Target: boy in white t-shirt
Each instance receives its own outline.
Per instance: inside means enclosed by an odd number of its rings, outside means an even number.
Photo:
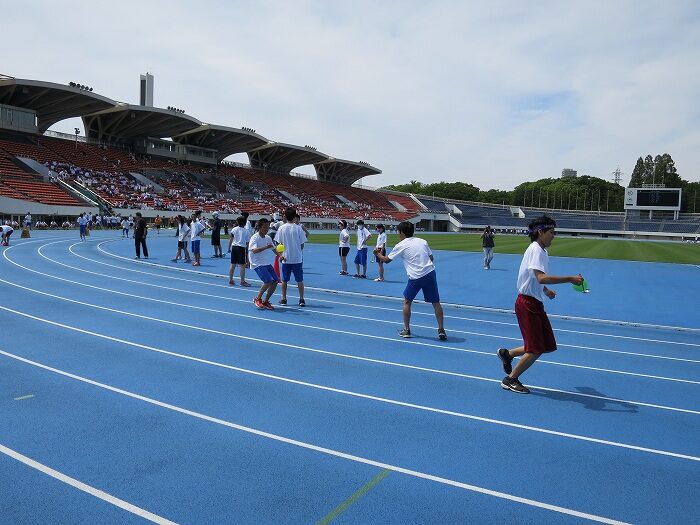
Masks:
[[[263,283],[254,301],[255,306],[259,309],[275,310],[270,301],[270,300],[276,289],[277,285],[277,276],[272,265],[275,259],[275,248],[274,243],[271,238],[267,234],[269,230],[269,221],[263,217],[257,222],[258,231],[252,235],[249,244],[249,255],[251,268],[254,270]],[[267,295],[263,301],[263,294]]]
[[[11,226],[5,224],[0,226],[0,245],[5,246],[9,246],[9,240],[14,230]]]
[[[374,253],[377,260],[387,264],[398,258],[402,259],[408,278],[408,282],[404,291],[403,316],[404,329],[398,334],[406,339],[412,337],[410,328],[411,306],[418,292],[422,289],[425,302],[433,304],[438,327],[438,338],[444,342],[447,338],[444,328],[444,315],[440,301],[433,256],[427,242],[423,239],[413,237],[414,231],[414,224],[405,221],[398,224],[399,241],[388,256],[382,254],[379,248],[375,248]]]
[[[187,240],[189,236],[190,228],[182,215],[176,216],[177,222],[177,227],[178,249],[175,258],[171,259],[172,262],[176,262],[181,258],[181,254],[184,250],[184,258],[185,262],[191,262],[191,261],[187,246]]]
[[[294,224],[294,219],[296,212],[295,208],[290,207],[285,210],[285,217],[286,223],[279,228],[275,238],[276,242],[283,245],[284,249],[280,257],[282,264],[281,272],[282,284],[282,297],[280,301],[281,305],[287,305],[287,287],[293,273],[299,292],[299,306],[305,307],[304,290],[303,265],[303,250],[305,241],[305,237],[302,229],[298,224]]]
[[[529,224],[529,234],[532,242],[525,252],[519,270],[517,283],[518,295],[515,305],[515,311],[525,345],[511,349],[501,348],[497,352],[507,376],[502,380],[501,387],[517,393],[527,394],[530,390],[517,379],[544,353],[555,351],[557,347],[555,337],[548,318],[544,310],[544,296],[554,300],[556,294],[545,285],[567,283],[582,284],[583,276],[558,276],[548,275],[549,258],[546,248],[550,246],[554,238],[556,222],[544,214]],[[511,368],[513,359],[520,356],[515,369]]]
[[[341,271],[338,273],[341,275],[349,275],[349,272],[347,270],[347,256],[349,252],[350,248],[350,235],[347,229],[347,221],[341,219],[338,224],[339,229],[341,230],[339,236],[339,247],[338,251],[340,259],[341,265]]]
[[[234,278],[235,267],[239,266],[240,285],[244,287],[248,287],[252,286],[245,280],[246,266],[246,251],[249,250],[249,242],[253,235],[249,236],[246,227],[246,218],[240,215],[237,219],[237,226],[230,231],[229,248],[230,254],[231,252],[229,274],[229,285],[235,285]]]
[[[379,254],[380,253],[385,256],[386,254],[386,249],[387,235],[383,224],[378,224],[376,227],[377,231],[377,235],[376,246],[375,250],[379,250]],[[378,277],[373,281],[378,282],[384,282],[384,264],[379,258],[375,258],[378,265]]]
[[[367,258],[367,240],[371,237],[371,233],[365,228],[363,220],[357,221],[356,238],[357,253],[354,260],[356,267],[356,274],[352,277],[359,278],[366,278]],[[360,273],[360,266],[362,266],[362,273]]]
[[[191,250],[195,260],[192,264],[194,266],[201,266],[200,258],[201,259],[200,253],[201,235],[205,230],[206,226],[201,217],[201,211],[196,211],[190,224],[191,244]]]

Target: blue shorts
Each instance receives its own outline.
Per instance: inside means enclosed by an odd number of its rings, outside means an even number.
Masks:
[[[424,301],[428,303],[436,303],[440,302],[439,292],[437,285],[436,273],[434,269],[428,274],[418,279],[409,279],[403,294],[406,300],[413,301],[420,290],[422,289],[423,293]]]
[[[294,274],[294,278],[296,283],[303,282],[303,272],[302,263],[282,263],[282,282],[289,282],[292,273]]]
[[[195,240],[191,241],[191,250],[193,254],[197,254],[200,253],[200,244],[201,240],[199,240],[193,241]]]
[[[272,265],[267,265],[263,266],[259,266],[253,269],[258,276],[264,283],[277,282],[277,276]]]
[[[86,225],[79,225],[80,235],[84,235],[86,231]]]
[[[366,266],[367,262],[367,249],[366,247],[358,250],[354,260],[354,263],[362,266]]]

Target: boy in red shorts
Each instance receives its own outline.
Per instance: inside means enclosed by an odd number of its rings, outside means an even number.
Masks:
[[[497,352],[507,376],[502,380],[501,387],[517,393],[526,394],[530,392],[518,379],[543,353],[552,352],[557,348],[553,330],[544,309],[544,295],[553,300],[557,294],[545,285],[567,283],[582,284],[583,276],[557,276],[549,275],[549,257],[546,250],[554,240],[556,223],[552,218],[544,215],[529,223],[529,234],[532,242],[525,252],[518,274],[517,286],[519,294],[515,304],[515,311],[525,345],[511,349],[501,348]],[[515,357],[520,357],[516,366],[512,369],[512,362]]]

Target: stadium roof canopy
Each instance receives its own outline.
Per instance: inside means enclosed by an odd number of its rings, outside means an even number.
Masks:
[[[289,172],[296,167],[313,164],[330,159],[327,155],[319,152],[314,148],[307,146],[298,146],[274,142],[268,144],[247,152],[252,167],[260,169],[266,169],[278,171]]]
[[[218,160],[222,160],[231,155],[250,151],[268,143],[269,140],[257,134],[253,130],[232,128],[228,127],[208,124],[203,125],[180,134],[173,137],[173,140],[182,144],[207,148],[218,150]]]
[[[146,106],[133,105],[121,103],[118,106],[82,117],[89,138],[104,141],[114,141],[123,142],[140,137],[169,138],[199,127],[203,124],[193,117],[173,110]]]
[[[76,86],[71,86],[41,81],[21,79],[0,75],[0,103],[34,111],[37,115],[39,133],[43,133],[55,123],[68,118],[79,117],[115,106],[118,102]]]
[[[332,158],[327,160],[314,164],[316,171],[318,180],[342,184],[347,185],[351,185],[358,180],[366,176],[381,174],[382,171],[364,162],[357,162]]]

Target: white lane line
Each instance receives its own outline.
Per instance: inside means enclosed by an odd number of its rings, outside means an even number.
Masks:
[[[174,522],[132,504],[101,490],[86,484],[80,481],[32,459],[12,449],[0,444],[0,453],[4,454],[9,457],[70,486],[124,510],[154,523],[163,524],[174,525]]]
[[[215,298],[234,302],[250,304],[250,299],[246,300],[183,289],[135,280],[131,278],[125,278],[93,271],[69,265],[46,256],[42,251],[45,245],[36,250],[40,256],[51,263],[83,273],[89,274],[129,283],[193,295],[202,296],[208,298]],[[634,352],[562,343],[558,343],[559,347],[575,348],[586,350],[632,356],[637,357],[686,362],[700,364],[700,360]],[[327,312],[319,310],[313,310],[315,315],[320,315],[353,319],[382,324],[393,324],[397,326],[402,326],[402,322],[387,321],[387,320],[333,312]],[[454,329],[450,328],[450,333],[454,333],[505,340],[521,341],[521,337],[513,337]],[[80,258],[92,260],[76,253],[73,248],[81,243],[75,243],[68,247],[69,252]],[[412,326],[419,328],[435,329],[431,326],[423,325],[413,323]],[[246,289],[237,290],[233,288],[235,292],[246,292]],[[149,272],[138,272],[156,275]]]
[[[381,462],[301,441],[238,424],[164,402],[102,383],[58,369],[0,350],[0,354],[10,358],[48,371],[78,381],[185,415],[268,439],[359,463],[393,471],[417,478],[426,480],[527,505],[603,523],[617,524],[622,523],[611,519],[570,509],[477,486]]]
[[[556,319],[603,324],[617,326],[624,326],[684,332],[700,332],[700,328],[681,326],[661,325],[620,320],[584,317],[561,314],[548,314],[550,318]],[[194,270],[183,268],[177,268],[148,261],[136,260],[114,254],[102,249],[101,245],[115,240],[101,242],[96,249],[109,256],[128,261],[135,264],[142,264],[172,270],[222,278],[222,276],[199,270]],[[358,297],[362,297],[396,301],[403,301],[404,298],[363,292],[356,292],[307,286],[305,289],[317,292]],[[456,303],[446,303],[442,306],[452,308],[514,315],[514,310],[505,308],[489,307]]]
[[[452,347],[445,345],[402,340],[380,336],[371,335],[318,327],[296,323],[236,313],[161,300],[107,289],[55,276],[25,267],[8,258],[6,252],[2,255],[11,263],[27,271],[62,281],[123,296],[167,304],[173,306],[180,306],[184,308],[195,309],[227,315],[252,319],[268,323],[272,322],[299,327],[346,334],[355,336],[388,341],[401,344],[409,344],[449,350],[459,352],[479,355],[492,356],[492,353],[468,349]],[[136,317],[140,319],[170,324],[180,327],[242,339],[254,340],[276,345],[281,345],[281,343],[248,337],[236,334],[203,328],[182,323],[178,323],[148,316],[135,314],[90,303],[75,300],[23,286],[0,278],[1,282],[35,293],[94,308]],[[558,362],[540,359],[539,362],[552,365],[586,370],[653,379],[692,384],[700,384],[700,381],[638,373]],[[285,345],[291,347],[295,345]]]
[[[361,398],[404,407],[488,423],[500,425],[558,436],[625,448],[669,456],[700,461],[700,458],[662,450],[654,449],[607,440],[574,434],[567,433],[500,420],[400,401],[336,388],[252,370],[162,349],[94,332],[47,320],[28,314],[20,312],[14,312],[20,315],[66,329],[148,351],[255,376],[354,397]],[[408,365],[402,365],[368,359],[361,360],[413,369],[418,368]],[[441,371],[426,369],[421,370],[449,375],[460,376],[460,374],[448,373]],[[670,409],[682,412],[700,414],[700,412],[682,409]],[[661,407],[640,403],[640,405],[651,406],[657,409]],[[0,309],[12,311],[4,306]],[[499,382],[495,380],[486,379],[490,382]],[[611,402],[611,398],[604,398]],[[628,401],[624,403],[633,403]]]
[[[261,373],[240,368],[225,364],[193,357],[122,339],[68,325],[29,314],[6,307],[0,306],[0,310],[15,314],[41,322],[73,331],[130,346],[194,361],[251,373],[260,375]],[[450,371],[425,367],[340,353],[296,346],[296,349],[364,362],[389,366],[423,372],[492,383],[500,383],[500,380]],[[700,415],[700,411],[662,405],[654,404],[631,400],[557,389],[530,384],[530,388],[539,391],[559,393],[574,396],[626,404],[631,404],[651,408],[691,414]]]
[[[555,332],[578,334],[607,338],[612,338],[683,346],[700,347],[700,343],[691,343],[657,339],[575,330],[556,327]],[[130,272],[136,272],[167,279],[182,281],[179,277],[128,268],[89,258],[70,251],[75,255],[86,260],[110,267]],[[334,300],[321,299],[317,297],[313,302],[318,302],[385,311],[395,313],[397,309],[372,305],[352,303]],[[517,323],[458,316],[445,314],[446,319],[501,325],[518,328]],[[213,278],[222,279],[228,277],[221,275],[172,267],[153,263],[141,262],[151,266],[168,270],[194,272],[195,274]],[[229,285],[223,285],[197,280],[197,284],[214,287],[230,289]],[[96,246],[99,250],[109,256],[127,260],[131,262],[136,262],[110,253],[101,249],[101,245],[111,241],[104,241]],[[431,312],[425,312],[415,309],[412,314],[431,317],[435,314]],[[376,296],[381,300],[395,300],[396,298],[385,296]],[[507,311],[508,314],[512,316],[513,311]],[[292,294],[290,297],[297,297]]]

